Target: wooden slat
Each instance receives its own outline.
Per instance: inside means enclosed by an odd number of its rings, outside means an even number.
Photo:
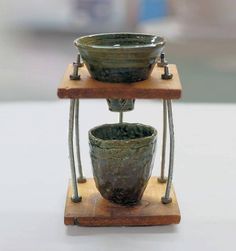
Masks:
[[[70,80],[69,77],[73,70],[72,63],[67,68],[65,73],[61,84],[58,89],[58,97],[61,98],[73,99],[78,98],[120,98],[129,99],[133,98],[148,99],[178,99],[181,97],[181,93],[182,89],[176,65],[169,65],[170,71],[173,75],[173,79],[169,80],[162,80],[161,75],[163,72],[163,68],[155,67],[150,78],[144,81],[137,82],[129,84],[125,83],[106,83],[94,80],[91,77],[85,66],[80,69],[81,80]]]
[[[93,179],[88,179],[86,183],[78,184],[78,188],[82,197],[82,202],[76,203],[71,202],[71,184],[69,183],[68,193],[67,195],[64,219],[65,225],[95,226],[138,226],[155,225],[178,224],[181,217],[175,193],[173,187],[171,191],[172,203],[165,205],[161,204],[161,198],[164,194],[166,185],[158,183],[156,177],[152,177],[149,181],[149,183],[146,189],[141,202],[137,205],[130,207],[121,206],[110,202],[102,198],[95,186]]]

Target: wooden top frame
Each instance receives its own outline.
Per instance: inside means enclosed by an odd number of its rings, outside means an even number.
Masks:
[[[91,77],[88,71],[85,66],[78,69],[81,76],[81,80],[70,80],[70,75],[73,71],[73,66],[71,63],[67,68],[63,78],[62,82],[59,87],[57,93],[59,98],[65,99],[94,98],[110,98],[117,99],[121,98],[126,99],[132,99],[136,98],[145,99],[180,99],[182,90],[181,84],[178,73],[176,65],[169,65],[169,69],[173,76],[172,80],[165,80],[161,79],[161,74],[163,74],[164,68],[160,67],[155,67],[149,79],[142,81],[129,84],[125,83],[106,83],[95,80]]]

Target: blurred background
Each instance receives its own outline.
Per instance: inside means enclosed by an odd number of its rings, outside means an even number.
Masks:
[[[235,12],[236,4],[235,0],[181,0],[177,1],[171,0],[71,0],[50,1],[40,0],[31,1],[27,0],[16,1],[10,0],[0,0],[0,30],[1,34],[0,45],[0,101],[39,100],[56,100],[56,89],[64,72],[66,65],[74,60],[77,52],[73,45],[73,40],[81,35],[93,33],[124,31],[153,33],[164,36],[167,40],[166,51],[169,62],[177,64],[181,75],[184,91],[182,102],[236,102],[236,85],[235,81],[236,73],[236,17]]]

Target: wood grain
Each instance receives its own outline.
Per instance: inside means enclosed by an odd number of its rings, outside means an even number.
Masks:
[[[152,73],[150,78],[144,81],[137,82],[129,84],[125,83],[108,83],[100,82],[91,78],[85,66],[79,70],[81,76],[81,80],[70,80],[69,77],[73,70],[72,63],[67,68],[62,81],[58,89],[58,97],[67,99],[84,98],[112,98],[116,99],[120,98],[129,99],[133,98],[150,99],[178,99],[181,97],[181,93],[182,89],[176,65],[169,65],[170,72],[173,74],[173,79],[169,80],[161,80],[161,74],[163,74],[163,68],[155,67]]]
[[[82,197],[82,202],[76,203],[71,202],[71,184],[69,183],[65,209],[64,222],[67,225],[94,226],[146,226],[155,225],[178,224],[181,217],[175,193],[173,187],[172,187],[171,191],[172,203],[165,205],[161,203],[161,198],[164,194],[166,185],[157,182],[157,178],[152,176],[145,191],[142,201],[137,205],[130,207],[121,206],[110,202],[102,198],[95,186],[93,179],[88,179],[86,183],[78,184],[78,188]]]

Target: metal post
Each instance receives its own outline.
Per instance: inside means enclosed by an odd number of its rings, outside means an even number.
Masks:
[[[172,200],[170,196],[171,187],[172,183],[173,174],[174,156],[174,126],[173,121],[172,106],[172,102],[171,100],[167,100],[168,116],[169,127],[170,141],[170,148],[169,163],[168,180],[167,179],[166,191],[164,197],[162,197],[162,203],[165,204],[172,202]]]
[[[69,152],[70,164],[71,170],[72,188],[73,193],[72,196],[71,200],[76,203],[81,201],[82,197],[80,195],[79,197],[78,191],[76,178],[75,163],[74,158],[73,139],[74,120],[74,115],[75,101],[76,100],[72,99],[70,100],[70,104],[69,123],[69,131],[68,138]]]
[[[163,100],[163,131],[162,146],[162,150],[161,167],[161,174],[159,178],[158,176],[158,182],[163,183],[164,183],[168,180],[167,179],[165,176],[165,167],[166,151],[166,147],[167,129],[167,101],[165,100]]]
[[[78,183],[84,183],[86,182],[86,178],[83,175],[81,160],[80,151],[79,133],[79,99],[76,99],[75,102],[75,131],[76,153],[77,157],[78,171],[79,175],[78,180],[77,178]]]
[[[119,114],[119,123],[123,123],[123,111],[120,111]]]

